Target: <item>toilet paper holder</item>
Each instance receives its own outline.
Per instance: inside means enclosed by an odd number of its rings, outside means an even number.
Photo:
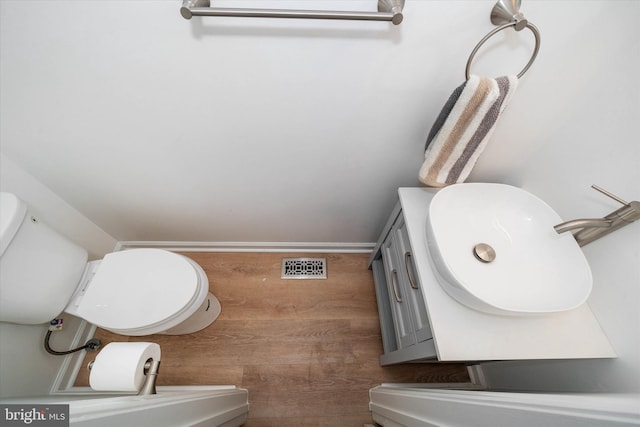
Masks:
[[[156,389],[156,385],[157,377],[159,372],[160,360],[156,360],[149,358],[144,365],[144,369],[145,381],[143,385],[137,395],[144,395],[157,394]],[[95,361],[90,361],[88,365],[88,369],[91,370]]]

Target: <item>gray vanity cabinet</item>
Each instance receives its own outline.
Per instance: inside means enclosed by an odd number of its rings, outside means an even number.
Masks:
[[[381,365],[388,365],[398,363],[436,358],[436,354],[419,277],[416,271],[409,236],[399,203],[394,210],[385,227],[372,254],[369,264],[373,272],[381,325],[384,353],[380,358]]]

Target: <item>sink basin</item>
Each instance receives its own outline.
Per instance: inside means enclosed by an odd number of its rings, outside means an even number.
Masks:
[[[542,200],[520,188],[501,184],[477,183],[464,183],[446,187],[436,193],[429,206],[426,231],[428,245],[437,279],[442,287],[451,297],[471,308],[488,313],[508,315],[538,315],[571,310],[585,303],[592,289],[592,275],[584,254],[570,233],[557,234],[553,226],[563,221],[558,214]]]

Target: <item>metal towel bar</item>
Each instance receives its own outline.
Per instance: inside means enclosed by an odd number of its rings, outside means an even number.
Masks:
[[[231,8],[210,8],[210,0],[183,0],[182,6],[180,10],[181,15],[186,19],[190,19],[194,16],[250,17],[283,18],[318,19],[356,20],[379,21],[389,21],[396,25],[401,23],[403,19],[402,11],[404,6],[404,0],[378,0],[378,12],[338,11],[300,10],[276,9],[253,9]]]

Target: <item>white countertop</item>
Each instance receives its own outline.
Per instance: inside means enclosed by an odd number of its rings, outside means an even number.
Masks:
[[[399,195],[419,278],[421,284],[438,357],[442,361],[546,359],[609,358],[617,356],[587,303],[576,309],[561,313],[547,315],[518,317],[488,314],[466,307],[449,296],[437,282],[432,269],[426,241],[427,210],[431,199],[437,190],[425,188],[399,188]]]

